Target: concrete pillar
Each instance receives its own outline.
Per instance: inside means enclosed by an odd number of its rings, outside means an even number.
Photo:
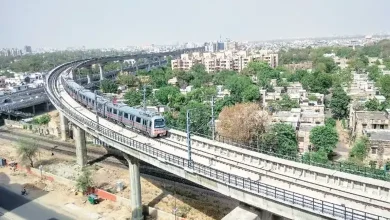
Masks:
[[[32,108],[33,115],[35,115],[35,105],[33,105]]]
[[[137,73],[138,71],[138,66],[136,62],[135,64],[135,69]]]
[[[272,213],[265,210],[263,210],[261,211],[261,215],[260,219],[263,220],[273,220],[273,216],[274,217]]]
[[[131,193],[130,198],[131,203],[132,215],[131,219],[134,220],[143,220],[142,210],[141,191],[140,177],[139,166],[139,159],[126,154],[122,154],[127,161],[129,166],[130,182],[130,189]]]
[[[86,142],[85,131],[79,127],[75,125],[73,125],[73,134],[75,142],[76,148],[76,152],[77,164],[82,167],[86,165],[87,163],[87,153]]]
[[[60,121],[61,135],[61,139],[62,141],[66,141],[68,139],[69,135],[69,128],[68,124],[69,122],[67,118],[66,118],[62,112],[60,112]]]
[[[87,82],[89,85],[92,81],[91,78],[92,78],[91,74],[87,74]]]
[[[46,104],[46,111],[49,111],[50,109],[50,104],[52,103],[48,102]]]
[[[100,79],[101,80],[105,79],[104,78],[102,64],[98,64],[99,67]]]

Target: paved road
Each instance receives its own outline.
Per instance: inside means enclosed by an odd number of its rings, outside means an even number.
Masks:
[[[32,201],[25,197],[15,193],[1,186],[0,187],[0,220],[18,220],[23,219],[30,220],[73,220],[69,217],[58,213],[53,210],[41,205],[36,202]],[[4,214],[5,210],[7,212]]]

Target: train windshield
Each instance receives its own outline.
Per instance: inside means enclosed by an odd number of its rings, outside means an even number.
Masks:
[[[165,120],[163,119],[155,119],[154,122],[154,127],[157,128],[164,128],[165,126]]]

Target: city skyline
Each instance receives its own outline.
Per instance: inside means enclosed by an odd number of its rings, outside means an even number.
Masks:
[[[227,2],[218,0],[211,2],[201,0],[196,2],[182,2],[174,0],[162,2],[155,1],[139,2],[115,1],[110,3],[101,1],[60,1],[52,2],[45,0],[31,2],[27,1],[10,2],[2,2],[0,9],[0,27],[2,31],[0,47],[19,48],[30,44],[33,48],[42,47],[54,47],[58,48],[75,47],[100,48],[151,45],[167,45],[179,42],[204,42],[217,39],[221,36],[239,41],[258,41],[300,38],[325,37],[347,35],[369,35],[377,33],[384,33],[390,29],[386,21],[390,16],[386,14],[385,9],[389,7],[390,3],[383,0],[376,0],[374,5],[362,0],[337,2],[334,0],[315,2],[300,0],[292,2],[284,1],[263,1],[247,0],[238,2],[234,1]]]

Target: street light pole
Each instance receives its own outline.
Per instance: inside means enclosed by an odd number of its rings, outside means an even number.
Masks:
[[[187,132],[187,143],[188,153],[188,157],[189,163],[192,159],[191,158],[191,144],[190,127],[190,114],[189,114],[191,109],[188,109],[186,114],[186,118]]]

